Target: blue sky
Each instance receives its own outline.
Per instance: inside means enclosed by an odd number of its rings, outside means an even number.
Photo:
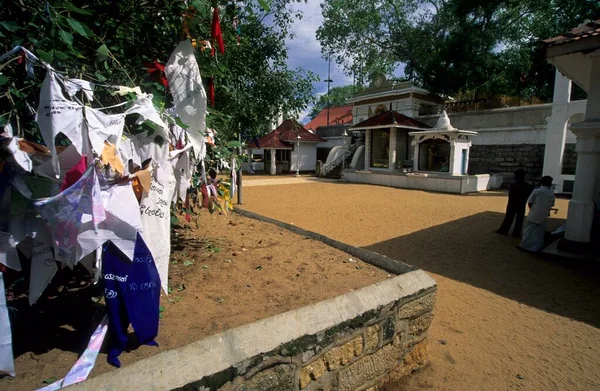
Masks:
[[[316,31],[323,21],[319,0],[308,0],[307,3],[302,2],[294,4],[294,8],[303,12],[303,18],[300,20],[296,20],[291,30],[296,38],[287,41],[288,53],[288,67],[292,69],[300,67],[313,72],[319,76],[322,81],[327,79],[328,64],[326,60],[321,57],[321,48],[320,44],[316,38]],[[351,76],[344,75],[342,68],[333,62],[331,64],[331,78],[333,81],[331,87],[351,85],[353,81]],[[327,83],[320,81],[313,84],[316,95],[320,95],[326,92],[327,88]],[[306,116],[310,110],[310,106],[305,112],[300,115],[300,119],[304,123],[308,122]],[[395,76],[403,76],[403,69],[398,69]]]
[[[319,76],[321,80],[327,80],[328,62],[321,57],[321,47],[316,38],[316,31],[322,23],[323,19],[319,1],[310,0],[306,3],[303,2],[294,4],[294,8],[303,11],[303,18],[300,20],[296,20],[291,30],[295,37],[287,42],[288,52],[288,67],[292,69],[300,67],[313,72]],[[331,78],[333,82],[330,87],[349,85],[352,84],[352,77],[344,75],[343,70],[332,61],[331,68]],[[320,94],[326,93],[327,87],[327,83],[321,81],[313,83],[315,94]],[[305,119],[306,115],[310,110],[310,108],[300,115],[301,120]]]

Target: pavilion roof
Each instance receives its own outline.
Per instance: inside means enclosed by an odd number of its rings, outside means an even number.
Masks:
[[[325,141],[323,138],[308,131],[300,124],[296,120],[286,120],[273,131],[258,140],[258,145],[255,143],[251,143],[246,147],[250,148],[273,149],[291,149],[293,143],[298,141],[303,142],[314,142],[316,143]]]
[[[392,110],[392,111],[389,110],[385,112],[372,117],[350,127],[350,130],[359,130],[394,127],[401,128],[405,128],[417,130],[423,130],[430,129],[431,126],[417,120]]]
[[[565,33],[561,35],[543,40],[542,42],[548,47],[565,44],[566,43],[580,40],[591,37],[600,37],[600,19],[596,20],[585,23],[575,28],[568,33]]]
[[[333,107],[329,107],[329,125],[340,125],[351,124],[353,119],[352,112],[353,108],[352,104],[348,105]],[[327,108],[324,108],[317,116],[304,126],[307,129],[311,129],[315,130],[321,126],[328,126],[327,121]]]

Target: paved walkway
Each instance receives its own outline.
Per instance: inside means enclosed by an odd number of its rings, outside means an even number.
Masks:
[[[242,176],[243,183],[243,188],[257,186],[287,185],[296,184],[310,184],[328,182],[336,182],[336,180],[324,178],[320,178],[307,176],[301,176],[297,177],[293,176],[274,176],[270,177],[266,176],[255,177],[249,176]]]

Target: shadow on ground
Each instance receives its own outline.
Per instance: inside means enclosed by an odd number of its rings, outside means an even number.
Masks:
[[[589,324],[600,328],[600,264],[528,253],[516,249],[519,240],[494,234],[489,230],[483,231],[481,227],[497,227],[502,220],[504,214],[493,212],[484,212],[407,235],[377,243],[364,248],[403,261],[427,271],[486,290],[527,305]],[[557,228],[564,220],[549,218],[548,229]]]

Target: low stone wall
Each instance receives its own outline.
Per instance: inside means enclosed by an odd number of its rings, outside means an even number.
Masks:
[[[423,271],[379,254],[345,244],[315,233],[244,211],[237,210],[242,214],[270,222],[341,249],[365,261],[400,275],[349,293],[217,334],[178,349],[161,353],[70,387],[74,390],[103,390],[110,391],[126,389],[155,390],[236,391],[349,391],[376,390],[382,385],[399,379],[423,367],[427,362],[426,335],[432,321],[437,287],[435,281]]]
[[[542,174],[545,145],[535,144],[523,144],[519,145],[474,145],[470,148],[469,159],[469,174],[475,174],[496,173],[503,174],[505,180],[505,184],[511,183],[514,177],[513,172],[518,169],[523,169],[527,171],[527,180],[531,181],[539,178]]]
[[[454,175],[434,173],[425,173],[409,175],[398,172],[367,170],[361,171],[345,170],[343,173],[343,179],[349,182],[393,187],[407,189],[421,190],[438,192],[459,194],[463,194],[494,189],[498,187],[496,178],[487,174],[475,175]]]

